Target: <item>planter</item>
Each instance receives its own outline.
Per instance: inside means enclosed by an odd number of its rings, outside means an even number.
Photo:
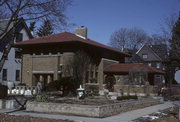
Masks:
[[[161,103],[159,101],[159,100],[150,99],[146,98],[148,99],[134,100],[124,101],[111,104],[97,105],[86,105],[74,104],[56,103],[48,102],[50,103],[40,102],[34,102],[36,101],[27,102],[26,107],[26,111],[40,112],[47,113],[55,113],[71,115],[85,116],[92,117],[105,117],[118,114],[122,112],[124,112],[128,110],[131,110],[148,106]]]

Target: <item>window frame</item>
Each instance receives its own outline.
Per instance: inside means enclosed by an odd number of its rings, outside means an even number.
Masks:
[[[2,79],[3,81],[7,81],[8,76],[7,73],[8,73],[7,69],[3,69],[2,75]]]
[[[142,58],[145,59],[149,58],[148,57],[148,54],[142,54]],[[144,57],[145,56],[147,57]]]
[[[17,49],[15,49],[15,56],[13,56],[17,59],[21,59],[22,55],[21,56],[21,51]]]
[[[159,69],[160,69],[160,63],[156,63],[156,68]]]
[[[16,72],[15,76],[15,80],[17,81],[20,81],[20,70],[16,70],[15,74]],[[17,74],[18,74],[18,75],[17,76]]]

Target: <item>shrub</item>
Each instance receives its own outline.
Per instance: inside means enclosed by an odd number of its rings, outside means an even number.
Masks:
[[[92,83],[97,83],[97,79],[95,78],[91,78],[90,81]]]
[[[51,82],[48,84],[47,85],[45,89],[47,90],[45,91],[61,91],[63,92],[63,96],[68,96],[66,95],[72,94],[72,95],[76,94],[76,91],[77,87],[73,78],[71,77],[65,77],[61,78],[60,80],[58,80]]]
[[[41,102],[49,102],[49,96],[47,94],[43,93],[41,94],[36,96],[36,101]]]
[[[88,85],[90,86],[86,86],[86,92],[88,96],[99,96],[99,87],[94,85]]]
[[[133,99],[137,99],[139,98],[135,95],[133,96],[125,96],[117,97],[117,100],[124,100]]]
[[[7,90],[8,90],[7,86],[0,84],[0,99],[2,99],[6,97],[7,97]]]

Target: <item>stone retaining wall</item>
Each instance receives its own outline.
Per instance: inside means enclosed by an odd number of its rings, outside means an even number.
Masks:
[[[4,104],[3,106],[4,103],[3,100],[0,100],[0,109],[3,109]]]
[[[73,104],[55,103],[49,103],[30,101],[32,102],[27,102],[26,107],[26,111],[40,112],[47,113],[55,113],[73,115],[85,116],[94,117],[105,117],[113,115],[118,114],[121,112],[124,112],[128,110],[131,110],[148,106],[160,103],[159,100],[149,99],[139,99],[141,100],[136,100],[122,101],[114,104],[96,105],[85,105]]]

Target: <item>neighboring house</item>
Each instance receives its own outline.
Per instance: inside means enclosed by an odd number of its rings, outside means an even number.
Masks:
[[[20,18],[14,26],[12,21],[6,33],[1,37],[0,38],[0,83],[7,85],[7,83],[8,81],[13,82],[16,84],[20,83],[21,79],[21,63],[22,65],[20,50],[16,48],[13,48],[11,47],[13,43],[20,42],[26,40],[28,40],[32,38],[32,35],[25,22],[24,23],[24,19]],[[9,20],[7,19],[3,19],[5,20],[0,20],[0,33],[2,33],[2,32],[7,25],[7,24]],[[12,35],[13,28],[15,31],[15,38],[13,38],[13,33]]]
[[[140,48],[136,53],[135,56],[134,54],[130,60],[130,62],[137,63],[143,63],[162,71],[166,71],[166,66],[168,59],[167,46],[163,44],[159,44],[161,45],[145,45]],[[165,82],[164,76],[162,75],[155,75],[154,78],[154,83],[152,84],[158,85],[162,85],[163,82]]]
[[[22,49],[23,58],[22,73],[22,82],[28,85],[32,86],[36,85],[38,81],[42,81],[46,84],[52,82],[52,81],[62,79],[60,78],[65,76],[66,70],[63,70],[68,64],[72,57],[76,56],[75,53],[80,50],[86,52],[91,58],[93,63],[89,65],[89,69],[85,74],[84,80],[85,86],[93,86],[98,87],[101,91],[104,87],[112,91],[119,91],[122,87],[126,88],[120,84],[117,78],[115,80],[113,75],[127,75],[131,69],[130,68],[126,69],[125,74],[121,68],[125,63],[125,57],[129,57],[129,55],[120,51],[110,47],[94,41],[87,38],[87,28],[83,27],[76,30],[75,34],[70,33],[66,32],[29,40],[22,42],[15,43],[15,47]],[[144,68],[148,68],[148,73],[154,75],[155,73],[162,74],[164,73],[151,67],[147,66]],[[119,67],[118,71],[113,74],[111,69],[106,68],[112,65],[116,67],[115,63]],[[129,67],[136,66],[136,64],[129,64],[128,68]],[[137,66],[143,67],[144,65],[141,64]],[[144,88],[140,91],[145,92]],[[125,79],[129,79],[128,77]]]
[[[114,77],[114,81],[111,79],[109,84],[111,84],[111,82],[117,82],[116,83],[116,87],[118,87],[118,85],[148,85],[146,84],[154,85],[152,81],[153,81],[153,77],[158,74],[160,75],[164,75],[165,72],[161,71],[149,66],[142,63],[118,63],[107,66],[104,70],[105,75],[106,73],[105,82],[109,82],[108,79],[110,79],[108,78],[113,76]]]

